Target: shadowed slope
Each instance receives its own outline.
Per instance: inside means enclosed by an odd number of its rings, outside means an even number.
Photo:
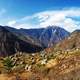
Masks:
[[[21,39],[6,29],[4,27],[0,26],[0,55],[3,56],[10,55],[15,53],[19,51],[22,52],[26,52],[30,53],[35,52],[42,50],[42,48],[34,44],[30,43],[25,39],[26,40],[22,39]]]

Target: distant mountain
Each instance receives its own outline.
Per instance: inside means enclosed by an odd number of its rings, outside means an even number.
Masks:
[[[32,41],[28,36],[26,37],[22,36],[22,34],[20,35],[15,35],[18,33],[14,33],[5,28],[6,27],[0,26],[0,56],[5,56],[13,54],[19,51],[20,52],[26,52],[31,53],[39,51],[43,50],[42,49],[42,47],[38,45],[35,44],[34,42],[34,44],[30,41]],[[28,38],[27,39],[27,37],[28,37]]]
[[[10,55],[16,53],[18,51],[32,53],[43,50],[44,49],[48,47],[51,47],[56,45],[56,44],[64,39],[70,35],[71,34],[62,28],[55,26],[50,26],[46,28],[32,29],[17,29],[6,26],[0,26],[0,55]]]
[[[62,50],[73,49],[80,48],[80,30],[75,30],[75,31],[71,33],[71,35],[57,44],[55,48],[57,50]]]
[[[29,42],[33,44],[35,44],[42,47],[38,40],[32,37],[28,34],[26,34],[22,31],[20,31],[20,29],[13,28],[8,26],[4,26],[6,29],[21,39],[26,40],[28,41],[26,42]]]
[[[42,46],[47,47],[51,47],[60,41],[64,39],[70,35],[70,33],[62,28],[55,26],[50,26],[46,28],[34,29],[20,29],[20,33],[21,31],[24,35],[28,35],[39,41],[39,44],[40,42]]]

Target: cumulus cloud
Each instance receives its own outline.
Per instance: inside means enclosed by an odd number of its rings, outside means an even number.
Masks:
[[[15,26],[19,28],[33,28],[46,27],[50,25],[54,25],[59,26],[71,32],[75,30],[76,29],[80,29],[80,19],[78,20],[75,19],[79,17],[80,17],[80,8],[69,8],[69,9],[55,10],[44,11],[42,12],[36,13],[30,16],[26,16],[20,19],[15,22],[15,20],[11,22],[9,22],[9,24]]]

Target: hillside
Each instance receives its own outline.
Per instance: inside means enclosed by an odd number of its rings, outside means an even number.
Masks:
[[[55,46],[55,50],[68,50],[73,49],[80,48],[80,30],[76,30],[70,34],[70,36],[60,42]]]
[[[39,46],[28,41],[30,39],[26,38],[20,38],[25,36],[19,36],[21,37],[17,36],[11,32],[9,31],[4,27],[0,26],[0,56],[6,56],[11,55],[17,52],[26,52],[30,53],[35,52],[42,50],[43,49]]]
[[[32,37],[28,34],[25,34],[24,31],[20,31],[20,29],[13,28],[8,26],[2,26],[4,27],[10,32],[12,33],[21,39],[23,39],[25,41],[26,40],[28,42],[36,45],[41,46],[41,43],[36,39]],[[32,33],[32,31],[29,32]]]
[[[12,56],[7,57],[3,58],[0,58],[0,79],[3,80],[80,80],[80,50],[79,50],[75,49],[77,50],[65,51],[59,52],[59,51],[54,54],[54,52],[52,52],[49,54],[48,54],[44,52],[44,55],[43,52],[34,54],[22,54],[20,53],[19,55],[19,53]]]

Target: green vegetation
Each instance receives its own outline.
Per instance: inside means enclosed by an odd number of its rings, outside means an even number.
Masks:
[[[11,72],[13,66],[14,66],[13,62],[10,57],[7,57],[3,59],[3,64],[5,69],[9,72]]]

